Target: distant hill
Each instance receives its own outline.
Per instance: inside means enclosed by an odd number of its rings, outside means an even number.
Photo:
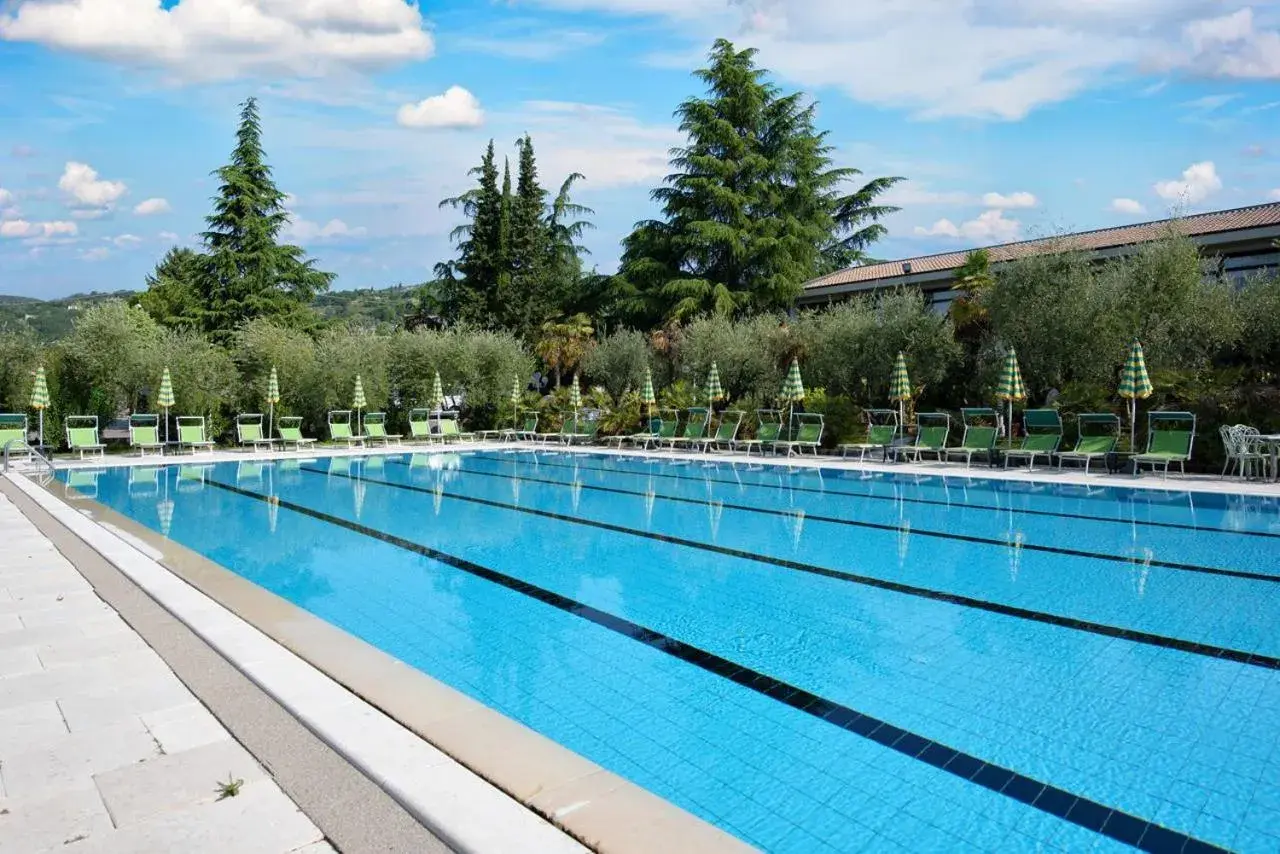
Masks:
[[[27,297],[0,295],[0,330],[19,328],[28,324],[42,341],[56,340],[70,333],[76,313],[93,304],[114,299],[129,300],[137,295],[134,291],[122,290],[108,293],[95,292],[46,301]],[[313,304],[317,311],[327,319],[374,325],[384,324],[399,325],[410,309],[418,285],[397,285],[388,288],[333,291],[319,296]]]
[[[0,295],[0,329],[13,329],[29,325],[41,340],[50,341],[63,337],[71,331],[73,320],[78,312],[93,304],[115,299],[128,299],[134,296],[134,292],[124,290],[112,292],[93,292],[86,294],[76,294],[65,298],[48,301],[25,297]]]

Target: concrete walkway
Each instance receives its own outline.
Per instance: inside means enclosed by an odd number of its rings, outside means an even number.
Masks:
[[[323,852],[332,851],[322,834],[144,641],[93,590],[88,582],[8,499],[0,495],[0,724],[0,852],[7,854],[126,852]],[[220,783],[241,781],[236,796],[220,798]]]

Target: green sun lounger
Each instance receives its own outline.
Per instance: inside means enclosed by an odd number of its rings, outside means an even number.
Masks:
[[[1037,458],[1043,457],[1051,464],[1053,455],[1058,452],[1063,436],[1063,429],[1060,414],[1055,409],[1037,409],[1023,411],[1024,437],[1019,447],[1005,450],[1003,464],[1006,469],[1012,461],[1027,461],[1028,470],[1033,470]]]
[[[841,453],[842,458],[847,459],[850,452],[858,451],[860,462],[864,461],[868,452],[881,451],[884,455],[898,438],[900,430],[898,410],[889,409],[868,409],[863,412],[867,420],[867,433],[865,441],[839,444],[837,448]]]
[[[716,431],[713,435],[702,440],[701,447],[705,453],[722,447],[726,450],[733,450],[737,441],[737,435],[740,430],[741,424],[746,412],[740,411],[726,411],[721,414],[721,419]]]
[[[599,417],[582,419],[578,422],[573,432],[564,438],[564,443],[569,445],[584,444],[589,444],[596,439],[600,425]]]
[[[129,425],[129,446],[138,451],[139,456],[146,456],[149,452],[158,455],[163,455],[164,445],[159,436],[159,417],[154,414],[146,414],[136,413],[130,416]]]
[[[498,439],[513,441],[530,440],[536,437],[539,417],[537,412],[526,415],[520,427],[505,429],[499,432]]]
[[[476,438],[474,433],[460,431],[456,413],[446,417],[441,417],[439,421],[440,435],[445,443],[454,442],[471,441]]]
[[[27,415],[23,413],[0,413],[0,456],[7,447],[9,454],[24,453],[30,459],[33,453],[27,437],[29,429]]]
[[[794,416],[797,424],[794,438],[789,440],[780,440],[774,444],[775,452],[785,447],[788,458],[794,454],[802,455],[805,449],[809,449],[816,458],[818,454],[824,429],[824,416],[820,413],[798,413]]]
[[[303,436],[301,431],[302,417],[296,416],[284,416],[277,419],[276,428],[282,448],[287,450],[291,444],[295,450],[300,450],[302,447],[316,443],[316,439]]]
[[[384,447],[394,443],[399,445],[403,437],[401,434],[391,434],[386,432],[385,413],[379,412],[369,412],[364,416],[364,437],[369,444],[380,442]]]
[[[964,429],[960,445],[944,449],[943,454],[947,460],[963,457],[967,468],[971,467],[973,455],[986,455],[988,462],[992,460],[999,431],[996,425],[998,416],[994,409],[984,408],[963,408],[961,412]]]
[[[331,442],[345,442],[348,448],[364,446],[365,442],[364,436],[353,433],[351,420],[352,412],[348,410],[337,410],[328,412],[327,421]]]
[[[950,432],[951,417],[946,413],[936,412],[917,413],[916,436],[914,444],[897,447],[897,452],[915,462],[920,462],[924,454],[931,453],[942,462]]]
[[[265,434],[263,424],[264,416],[259,413],[242,413],[236,416],[235,426],[238,443],[242,448],[248,446],[255,452],[259,450],[272,451],[275,441]]]
[[[735,448],[745,448],[745,455],[750,456],[753,449],[758,449],[763,457],[765,449],[774,447],[779,440],[782,430],[781,414],[776,410],[757,410],[757,430],[754,438],[739,440],[735,443]]]
[[[1057,455],[1059,471],[1065,462],[1083,463],[1086,475],[1093,461],[1103,459],[1115,451],[1121,429],[1121,421],[1114,413],[1084,413],[1077,416],[1078,437],[1075,447],[1070,451],[1060,451]]]
[[[417,408],[409,412],[410,441],[416,443],[433,443],[441,438],[432,431],[430,423],[430,409]]]
[[[647,451],[651,445],[658,447],[663,441],[669,441],[677,436],[679,429],[679,416],[677,412],[670,410],[670,417],[662,417],[657,433],[645,437],[638,442]]]
[[[213,451],[214,443],[207,438],[205,420],[203,416],[179,416],[176,420],[178,435],[178,451],[189,450],[193,453],[197,451]]]
[[[1174,463],[1178,464],[1180,470],[1185,476],[1185,463],[1190,460],[1196,430],[1196,416],[1189,412],[1178,412],[1158,411],[1149,413],[1147,451],[1134,457],[1135,471],[1140,471],[1142,466],[1149,466],[1154,470],[1160,467],[1167,478],[1169,466]]]
[[[665,441],[669,450],[678,447],[696,447],[697,443],[701,443],[706,435],[710,416],[709,409],[698,407],[688,409],[689,416],[682,433],[659,441],[659,446]]]
[[[97,416],[68,416],[64,422],[66,440],[69,450],[79,454],[80,459],[84,459],[86,453],[102,456],[105,450],[105,445],[100,441],[98,421]]]

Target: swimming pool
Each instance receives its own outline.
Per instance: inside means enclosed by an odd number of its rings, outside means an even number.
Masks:
[[[521,450],[72,471],[59,474],[76,489],[769,852],[1104,849],[1275,851],[1280,844],[1280,503],[1267,498],[774,467]]]

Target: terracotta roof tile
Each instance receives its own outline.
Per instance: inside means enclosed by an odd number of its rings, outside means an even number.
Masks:
[[[1098,250],[1134,244],[1159,238],[1171,224],[1189,236],[1194,236],[1280,224],[1280,202],[1190,216],[1177,220],[1169,219],[1030,240],[986,247],[992,262],[1007,261],[1044,252],[1067,249],[1082,250]],[[970,249],[897,260],[845,269],[809,281],[804,286],[806,290],[903,276],[903,264],[911,264],[911,275],[953,269],[962,265]]]

